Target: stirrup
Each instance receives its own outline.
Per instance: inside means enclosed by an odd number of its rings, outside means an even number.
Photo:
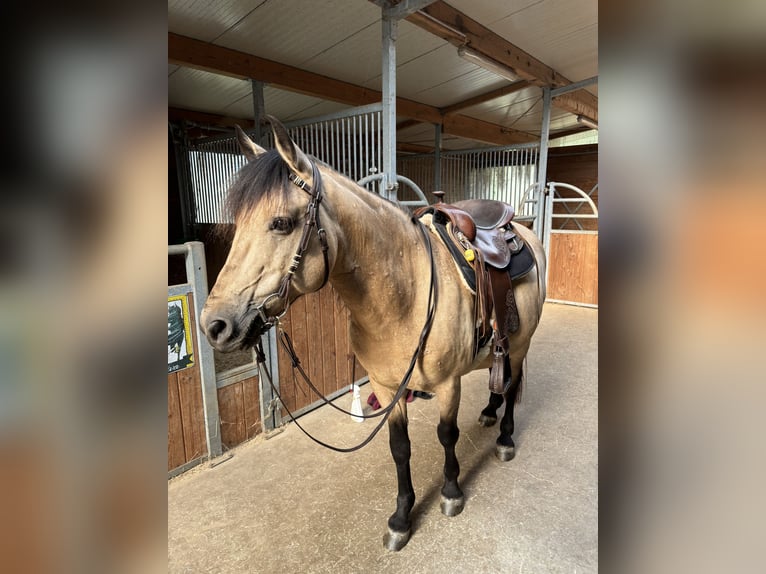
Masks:
[[[489,382],[489,388],[490,392],[504,395],[510,386],[511,380],[510,372],[506,378],[505,374],[505,355],[502,348],[495,348]]]

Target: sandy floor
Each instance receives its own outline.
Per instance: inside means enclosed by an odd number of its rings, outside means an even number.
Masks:
[[[529,353],[527,384],[516,417],[516,459],[502,464],[493,454],[498,428],[481,428],[476,420],[488,397],[486,372],[476,372],[464,378],[460,417],[461,437],[457,447],[466,506],[461,515],[447,519],[439,510],[439,493],[442,482],[443,451],[435,435],[438,416],[435,402],[418,399],[409,405],[413,480],[417,497],[412,538],[400,553],[387,552],[381,545],[387,519],[395,507],[396,485],[394,466],[388,450],[387,429],[359,453],[337,454],[315,445],[290,423],[282,433],[267,440],[259,437],[234,449],[232,458],[212,468],[197,468],[171,481],[168,487],[169,571],[175,573],[293,572],[338,573],[581,573],[597,571],[597,310],[548,304]],[[374,422],[357,423],[325,406],[300,419],[311,431],[333,444],[354,445],[370,431]],[[337,399],[342,406],[350,407],[350,395]],[[371,391],[365,385],[362,399]]]

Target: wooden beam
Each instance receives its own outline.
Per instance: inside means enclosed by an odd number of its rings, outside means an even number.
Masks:
[[[280,63],[176,34],[168,33],[168,58],[170,63],[243,79],[256,79],[280,88],[354,106],[363,105],[381,101],[381,92],[331,78]],[[528,134],[465,116],[453,116],[453,121],[446,123],[438,108],[403,98],[397,98],[397,114],[426,123],[445,124],[444,133],[500,145],[535,140]],[[478,138],[465,134],[477,134],[483,129],[488,129],[487,133]]]
[[[561,95],[552,100],[553,105],[577,115],[581,114],[593,120],[598,123],[598,98],[585,90],[579,90],[579,91]]]
[[[168,107],[168,119],[171,121],[180,121],[184,120],[204,125],[233,128],[236,125],[249,128],[254,126],[254,121],[251,119],[230,117],[222,115],[179,108]]]
[[[397,123],[396,130],[404,130],[414,126],[419,125],[424,122],[413,119],[408,119],[401,122]]]
[[[435,150],[431,145],[431,147],[418,144],[402,142],[397,144],[397,151],[405,153],[413,153],[418,154],[431,153]]]
[[[523,89],[531,85],[529,81],[522,80],[491,91],[442,108],[441,109],[442,115],[448,115],[463,109],[502,97]]]
[[[573,135],[588,131],[590,131],[592,128],[585,126],[577,126],[579,127],[570,128],[558,131],[550,134],[548,139],[550,140],[571,135]]]
[[[509,145],[539,141],[539,137],[523,132],[466,116],[454,114],[444,117],[443,133],[497,145]]]
[[[407,17],[407,21],[444,39],[456,46],[466,45],[513,70],[519,77],[539,86],[561,87],[573,82],[520,48],[448,4],[440,0]],[[597,100],[582,95],[582,90],[556,99],[555,104],[560,108],[575,114],[581,113],[597,121]]]

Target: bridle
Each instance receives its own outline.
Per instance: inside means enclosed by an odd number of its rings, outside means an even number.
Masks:
[[[292,259],[290,266],[281,281],[278,291],[269,295],[255,308],[256,318],[260,318],[264,325],[274,326],[278,320],[286,314],[288,307],[288,296],[291,283],[311,239],[312,230],[316,229],[323,255],[324,265],[324,276],[321,288],[328,282],[330,269],[329,265],[328,246],[325,228],[321,227],[319,220],[319,208],[324,195],[324,190],[320,173],[315,163],[311,161],[312,171],[313,187],[296,174],[290,171],[287,179],[311,197],[306,209],[304,225],[298,247]],[[284,299],[284,309],[276,315],[269,316],[265,313],[265,308],[272,299]]]

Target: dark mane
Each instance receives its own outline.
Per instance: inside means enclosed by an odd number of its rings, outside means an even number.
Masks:
[[[228,191],[223,214],[226,220],[236,222],[239,216],[253,209],[267,196],[273,201],[278,201],[285,198],[288,192],[289,176],[289,169],[276,150],[270,150],[264,154],[249,162],[240,169]]]

